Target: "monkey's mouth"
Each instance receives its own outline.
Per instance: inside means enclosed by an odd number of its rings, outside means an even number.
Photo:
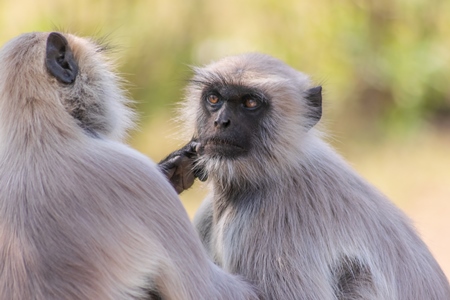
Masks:
[[[233,157],[240,155],[246,152],[246,150],[244,146],[232,140],[214,137],[206,140],[203,144],[205,154],[216,156]]]

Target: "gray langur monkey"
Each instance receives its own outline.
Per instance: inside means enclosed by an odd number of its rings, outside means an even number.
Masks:
[[[195,68],[195,74],[187,87],[187,95],[182,105],[182,119],[194,141],[172,155],[163,163],[180,161],[181,165],[174,164],[168,167],[187,171],[188,161],[196,167],[187,175],[207,178],[211,190],[196,214],[194,222],[208,251],[217,264],[229,272],[240,275],[257,286],[265,299],[352,300],[389,300],[450,300],[449,283],[432,255],[416,233],[408,218],[383,195],[360,176],[324,141],[315,126],[322,116],[321,86],[313,87],[308,77],[275,58],[266,55],[253,53],[228,57],[201,68]],[[191,159],[180,160],[190,152]]]
[[[61,33],[25,33],[4,45],[0,51],[0,299],[16,300],[87,299],[147,299],[151,297],[167,299],[257,299],[253,288],[238,277],[224,272],[210,260],[176,193],[153,162],[121,142],[127,129],[132,125],[132,116],[121,83],[102,47],[92,40]]]

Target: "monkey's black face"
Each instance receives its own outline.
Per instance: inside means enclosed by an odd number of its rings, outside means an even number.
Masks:
[[[252,140],[256,138],[258,133],[260,124],[262,119],[269,109],[269,98],[262,92],[245,86],[235,85],[212,84],[204,88],[201,99],[204,116],[200,122],[199,127],[199,139],[203,149],[204,154],[213,157],[227,158],[231,159],[247,155],[252,147]]]

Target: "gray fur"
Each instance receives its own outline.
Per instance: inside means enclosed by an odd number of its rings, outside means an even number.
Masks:
[[[353,300],[359,299],[434,300],[450,300],[449,283],[432,255],[416,233],[409,219],[384,196],[360,176],[322,139],[319,130],[310,127],[318,120],[309,120],[310,111],[304,93],[312,86],[307,76],[293,69],[277,59],[261,54],[245,54],[225,58],[202,68],[196,68],[182,108],[183,122],[192,129],[187,135],[201,140],[207,129],[208,121],[200,103],[203,89],[214,82],[225,84],[256,87],[270,99],[270,108],[261,123],[250,153],[231,159],[213,155],[201,155],[197,162],[206,172],[211,191],[195,217],[194,222],[211,257],[227,271],[244,276],[262,291],[264,299]]]
[[[255,299],[253,289],[238,278],[222,271],[210,261],[174,190],[151,161],[139,153],[120,142],[131,122],[132,113],[126,105],[128,101],[112,68],[97,45],[89,40],[64,33],[79,65],[79,70],[75,83],[68,85],[61,84],[46,71],[44,63],[47,33],[28,33],[20,36],[7,43],[0,51],[0,299],[16,300],[33,299],[39,300],[64,299],[146,299],[149,292],[156,289],[163,299]]]

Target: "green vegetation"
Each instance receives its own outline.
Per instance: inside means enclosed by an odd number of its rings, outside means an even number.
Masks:
[[[344,125],[339,122],[339,127],[348,130],[355,127],[373,133],[400,132],[415,130],[428,124],[449,124],[450,112],[450,38],[450,2],[443,0],[380,0],[376,1],[350,0],[335,1],[329,0],[306,1],[286,0],[211,1],[195,0],[188,1],[178,0],[129,1],[87,0],[73,1],[41,0],[38,5],[32,0],[0,0],[0,43],[24,31],[62,29],[79,34],[109,39],[120,61],[120,70],[130,83],[131,95],[137,100],[145,122],[149,121],[152,113],[168,110],[180,98],[184,82],[190,73],[188,65],[205,63],[225,55],[247,51],[261,51],[277,56],[293,66],[311,75],[318,82],[325,85],[325,100],[334,119],[345,119]]]

